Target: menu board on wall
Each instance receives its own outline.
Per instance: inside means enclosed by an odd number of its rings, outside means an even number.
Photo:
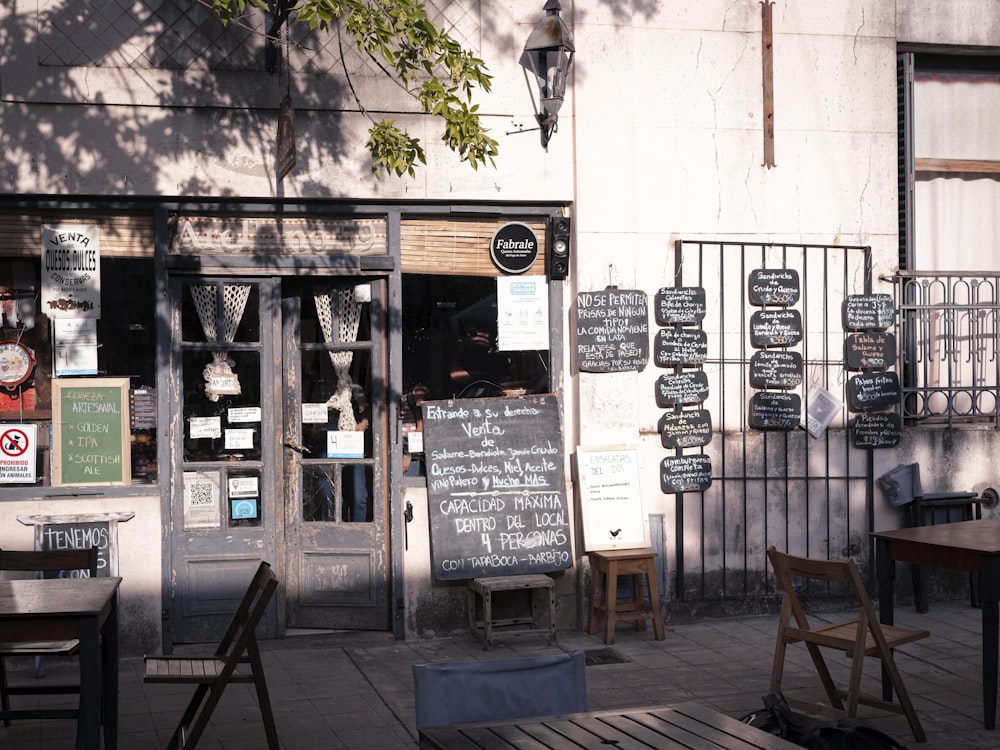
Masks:
[[[710,457],[702,454],[694,455],[671,456],[661,459],[660,471],[661,491],[666,494],[675,493],[706,491],[712,484],[712,465]]]
[[[848,295],[844,301],[842,310],[843,326],[846,330],[861,331],[884,331],[892,324],[895,314],[892,298],[889,294],[867,294],[863,295]]]
[[[874,412],[861,414],[853,421],[853,436],[855,448],[888,448],[896,446],[900,442],[902,431],[902,421],[900,415],[893,413]]]
[[[658,325],[665,326],[679,324],[698,324],[705,318],[707,310],[706,295],[705,289],[701,287],[666,287],[660,289],[655,297],[654,306],[655,318]]]
[[[572,566],[571,530],[565,487],[563,442],[557,397],[550,394],[515,398],[469,399],[426,402],[422,404],[433,574],[437,580],[456,580],[480,577],[551,572]]]
[[[52,485],[79,484],[129,484],[131,479],[129,416],[129,378],[105,378],[101,379],[55,379],[51,380],[53,416],[52,431]]]
[[[622,290],[615,288],[608,288],[600,291],[581,292],[577,295],[576,318],[576,343],[577,365],[580,371],[598,373],[637,371],[644,369],[648,361],[649,345],[648,301],[645,293],[640,290]]]

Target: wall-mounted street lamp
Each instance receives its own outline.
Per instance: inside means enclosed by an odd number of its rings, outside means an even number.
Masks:
[[[547,0],[545,6],[546,16],[536,26],[527,40],[520,61],[521,66],[534,77],[538,92],[538,104],[536,116],[541,132],[541,142],[545,149],[553,133],[557,131],[558,112],[563,102],[567,81],[575,50],[571,34],[559,15],[561,8],[559,0]]]

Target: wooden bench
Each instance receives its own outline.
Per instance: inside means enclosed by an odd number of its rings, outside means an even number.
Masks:
[[[470,632],[476,637],[483,639],[486,651],[492,648],[494,638],[500,635],[516,636],[529,635],[548,635],[550,644],[556,643],[555,599],[554,580],[545,574],[518,575],[478,578],[470,580],[468,590],[469,622]],[[495,617],[493,596],[494,592],[531,590],[531,615],[501,618]],[[543,592],[547,593],[548,623],[544,628],[541,622],[541,611],[545,608],[538,598]],[[478,598],[482,599],[482,620],[478,616]]]

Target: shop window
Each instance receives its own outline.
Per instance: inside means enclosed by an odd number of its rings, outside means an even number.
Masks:
[[[552,392],[548,347],[536,349],[503,348],[499,331],[500,310],[497,278],[488,276],[404,274],[402,278],[402,324],[404,393],[401,402],[404,440],[404,472],[418,475],[422,473],[422,431],[419,424],[419,404],[427,400],[499,397]],[[546,277],[536,276],[529,278],[544,290]],[[544,323],[546,340],[548,336],[547,316]]]
[[[154,482],[157,476],[156,455],[156,427],[155,290],[153,262],[147,259],[103,258],[101,262],[101,316],[96,322],[96,335],[75,340],[40,307],[40,262],[24,259],[0,260],[0,341],[23,352],[29,369],[0,382],[0,422],[32,424],[37,427],[35,482],[5,482],[3,486],[50,486],[49,424],[52,418],[51,378],[79,378],[128,377],[130,390],[131,474],[133,483]]]

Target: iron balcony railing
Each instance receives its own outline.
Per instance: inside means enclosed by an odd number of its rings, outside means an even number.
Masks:
[[[894,282],[897,317],[897,340],[902,391],[901,415],[908,423],[953,426],[957,423],[990,423],[999,427],[998,391],[1000,376],[1000,271],[940,271],[900,271],[885,279]]]

